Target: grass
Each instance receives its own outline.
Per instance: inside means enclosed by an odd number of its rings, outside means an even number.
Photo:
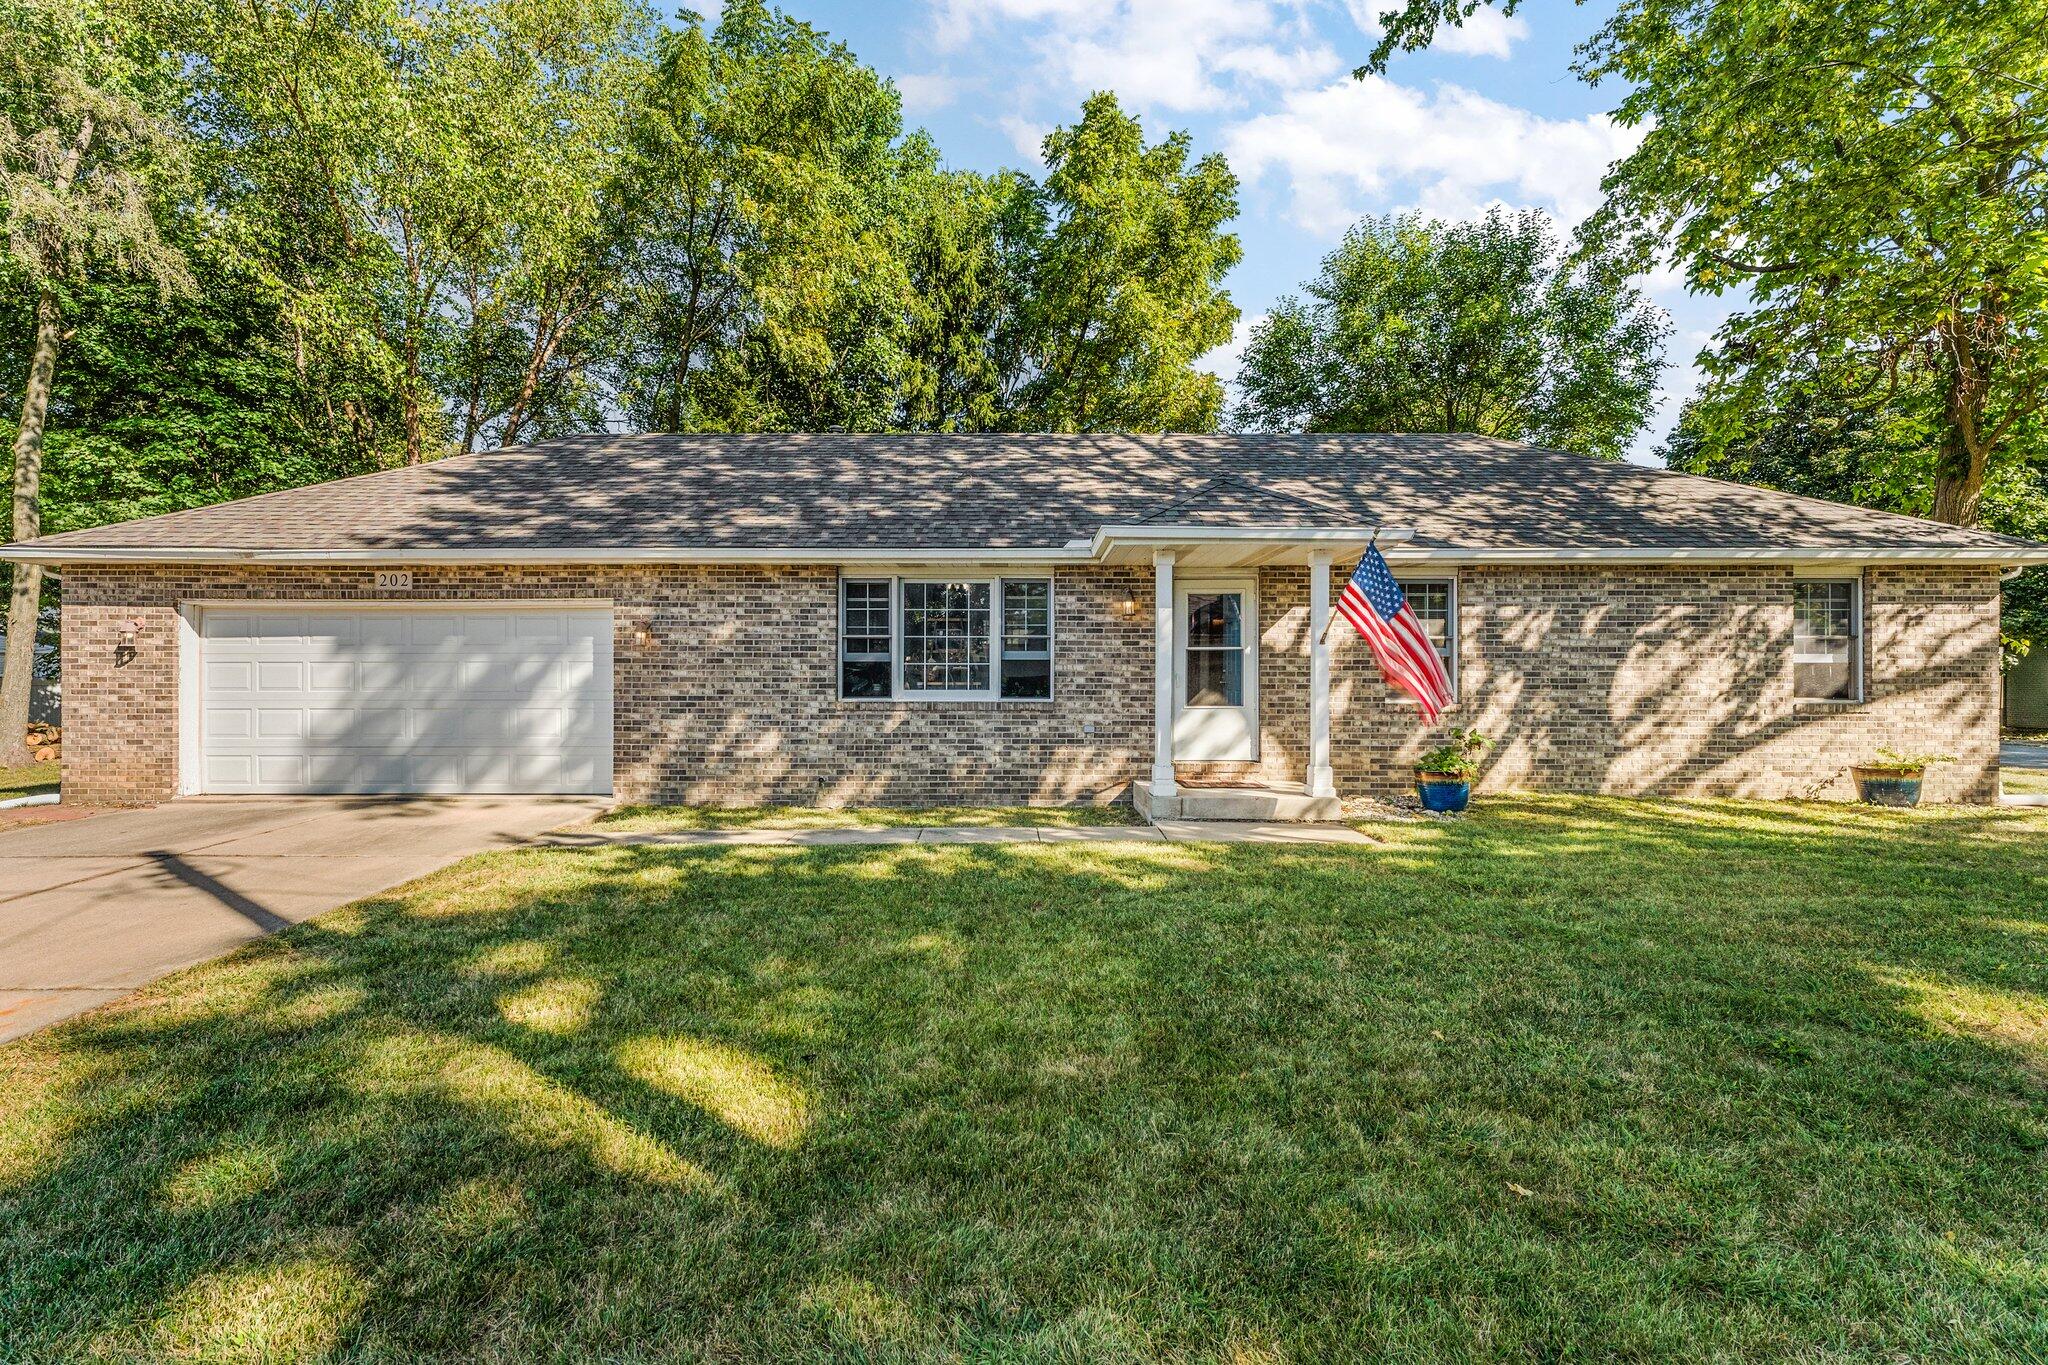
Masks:
[[[1378,846],[1073,845],[535,849],[490,854],[157,984],[140,997],[0,1051],[0,1359],[1319,1361],[1355,1359],[2043,1359],[2048,1348],[2048,812],[1527,799],[1489,801],[1463,821],[1377,825]]]
[[[2001,769],[2001,789],[2008,794],[2048,794],[2048,771],[2008,768]]]
[[[592,822],[592,827],[612,832],[650,833],[741,828],[798,829],[940,826],[1088,827],[1139,824],[1135,811],[1128,804],[1048,807],[882,807],[827,809],[796,807],[725,808],[690,806],[621,806]]]
[[[0,768],[0,801],[46,791],[57,790],[60,778],[60,765],[58,760],[48,760],[19,767]]]

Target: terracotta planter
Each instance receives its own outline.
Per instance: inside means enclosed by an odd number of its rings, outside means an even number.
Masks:
[[[1471,778],[1457,775],[1416,771],[1415,784],[1419,800],[1425,810],[1442,813],[1464,812],[1470,802]]]
[[[1859,767],[1851,769],[1861,802],[1874,805],[1903,808],[1916,807],[1920,801],[1925,768]]]

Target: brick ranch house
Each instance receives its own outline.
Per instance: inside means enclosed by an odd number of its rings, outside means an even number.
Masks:
[[[7,546],[0,555],[50,564],[62,577],[67,799],[140,803],[195,793],[604,792],[633,803],[1059,803],[1133,792],[1151,814],[1195,813],[1226,782],[1315,814],[1336,794],[1395,792],[1437,734],[1387,688],[1349,625],[1331,626],[1330,600],[1374,537],[1442,649],[1458,698],[1443,721],[1495,737],[1480,786],[1640,794],[1848,796],[1847,768],[1884,746],[1956,755],[1929,775],[1930,800],[1996,799],[2000,574],[2048,559],[2048,547],[1920,520],[1472,436],[874,436],[824,435],[570,437]]]

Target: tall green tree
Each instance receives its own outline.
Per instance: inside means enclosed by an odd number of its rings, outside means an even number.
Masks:
[[[1567,261],[1546,215],[1495,210],[1480,220],[1449,224],[1414,214],[1366,219],[1352,229],[1299,297],[1284,298],[1252,333],[1237,374],[1242,397],[1234,420],[1253,428],[1318,431],[1477,432],[1618,459],[1651,414],[1668,321],[1642,295],[1622,262],[1600,251]]]
[[[1901,0],[1850,0],[1820,8],[1790,0],[1626,0],[1579,54],[1583,77],[1624,83],[1616,117],[1647,132],[1636,149],[1607,175],[1607,203],[1587,228],[1596,239],[1627,241],[1645,258],[1669,249],[1696,290],[1745,296],[1716,348],[1702,357],[1707,379],[1698,418],[1712,440],[1732,439],[1747,414],[1785,406],[1784,377],[1821,372],[1830,388],[1851,387],[1871,371],[1937,396],[1931,513],[1956,525],[1979,521],[1987,475],[2005,460],[2025,457],[2024,440],[2048,407],[2048,44],[2048,0],[1969,0],[1937,7]],[[1468,16],[1485,0],[1408,0],[1386,17],[1385,37],[1362,74]]]
[[[76,321],[74,307],[82,290],[110,278],[141,278],[166,291],[189,291],[192,281],[178,252],[166,243],[159,222],[184,175],[182,139],[166,115],[167,76],[139,16],[113,3],[84,0],[7,0],[0,27],[10,40],[0,66],[7,76],[0,97],[0,209],[6,215],[7,251],[3,268],[19,293],[33,299],[32,341],[12,448],[11,535],[24,540],[40,533],[41,470],[48,412],[62,347]],[[5,656],[0,675],[0,767],[27,762],[25,733],[42,591],[40,566],[18,564],[11,575]]]
[[[639,424],[667,430],[886,427],[893,411],[905,278],[887,229],[901,112],[894,91],[844,46],[755,0],[736,0],[711,30],[695,19],[662,38],[653,80],[635,132],[638,241],[621,317],[626,344],[617,366],[619,404]]]
[[[1191,159],[1191,140],[1179,131],[1148,147],[1138,120],[1122,110],[1113,94],[1097,93],[1085,102],[1078,123],[1053,130],[1044,141],[1046,235],[1034,250],[1023,324],[1026,343],[1010,424],[1032,430],[1208,430],[1218,425],[1225,398],[1220,379],[1193,366],[1196,358],[1231,339],[1239,312],[1221,282],[1242,257],[1239,240],[1223,228],[1237,213],[1237,180],[1220,155]]]

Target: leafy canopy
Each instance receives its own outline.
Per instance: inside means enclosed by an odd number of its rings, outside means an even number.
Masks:
[[[1698,419],[1709,440],[1729,440],[1752,415],[1786,402],[1788,377],[1818,372],[1832,389],[1882,382],[1924,388],[1938,409],[1930,511],[1960,525],[1978,521],[1987,473],[2002,461],[2029,458],[2048,392],[2048,45],[2048,0],[1967,0],[1939,6],[1908,0],[1850,0],[1820,8],[1794,0],[1625,0],[1579,55],[1584,78],[1625,82],[1616,117],[1646,131],[1640,146],[1608,173],[1606,205],[1586,228],[1591,239],[1626,243],[1644,259],[1671,251],[1695,291],[1742,294],[1744,306],[1701,360],[1707,379]],[[1363,72],[1382,68],[1393,52],[1426,45],[1439,24],[1467,18],[1482,0],[1410,0],[1385,18],[1384,38]]]
[[[1370,218],[1355,226],[1305,287],[1306,299],[1286,297],[1253,332],[1240,367],[1237,422],[1248,427],[1316,431],[1477,432],[1613,458],[1623,454],[1652,411],[1667,321],[1645,301],[1620,262],[1599,251],[1568,261],[1545,214],[1494,210],[1478,221],[1448,224],[1416,215]]]

